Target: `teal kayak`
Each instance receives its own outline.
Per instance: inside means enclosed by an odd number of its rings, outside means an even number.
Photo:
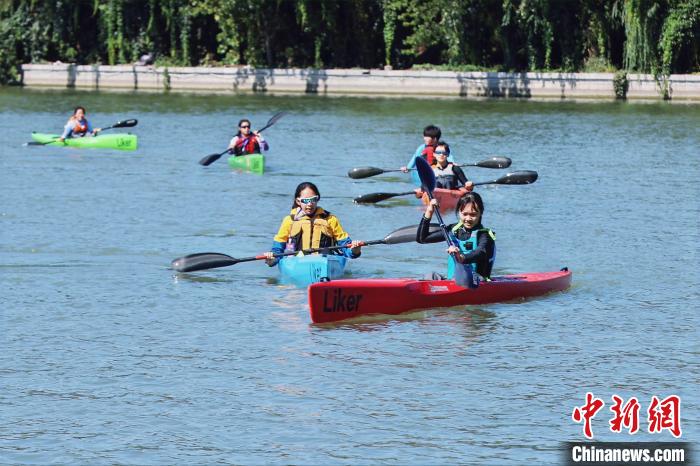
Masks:
[[[283,282],[291,283],[300,287],[306,287],[313,283],[341,278],[343,274],[348,258],[340,255],[324,255],[315,254],[303,256],[288,256],[281,259],[278,264]]]
[[[103,134],[93,137],[89,136],[77,138],[70,138],[63,141],[59,142],[60,135],[40,133],[32,132],[32,139],[37,142],[49,146],[62,146],[80,148],[114,149],[131,151],[137,149],[137,136],[129,133],[113,134]]]
[[[249,154],[247,155],[235,156],[235,155],[228,158],[228,163],[231,168],[250,172],[258,174],[264,174],[264,155],[260,154]]]

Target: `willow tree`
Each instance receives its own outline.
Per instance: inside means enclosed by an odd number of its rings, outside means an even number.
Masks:
[[[624,50],[624,56],[625,68],[632,71],[657,73],[660,69],[660,58],[657,45],[659,41],[664,19],[669,2],[661,0],[625,0],[621,12],[626,38]]]
[[[659,46],[661,55],[661,70],[664,75],[670,75],[674,69],[700,69],[700,0],[687,0],[674,3],[663,24]]]

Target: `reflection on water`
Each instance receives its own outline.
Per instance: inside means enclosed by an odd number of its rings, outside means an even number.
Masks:
[[[193,273],[175,273],[173,276],[173,282],[176,283],[180,281],[196,282],[205,283],[235,283],[235,279],[229,278],[224,278],[216,276],[209,276],[201,274]]]

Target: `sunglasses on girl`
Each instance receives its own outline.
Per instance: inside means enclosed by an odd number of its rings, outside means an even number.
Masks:
[[[319,196],[311,196],[313,197],[303,198],[299,198],[299,201],[303,204],[307,205],[310,204],[317,203],[319,199]]]
[[[250,128],[250,125],[244,125],[240,126],[241,129],[245,129]]]
[[[448,155],[448,152],[443,150],[437,150],[433,152],[435,153],[433,154],[440,155]]]

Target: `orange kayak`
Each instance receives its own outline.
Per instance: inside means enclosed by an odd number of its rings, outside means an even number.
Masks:
[[[436,188],[433,192],[433,197],[438,200],[440,212],[442,213],[446,213],[455,209],[460,198],[467,193],[466,189],[451,190]],[[428,205],[429,201],[428,195],[420,189],[415,189],[416,197],[421,199],[424,205]]]

